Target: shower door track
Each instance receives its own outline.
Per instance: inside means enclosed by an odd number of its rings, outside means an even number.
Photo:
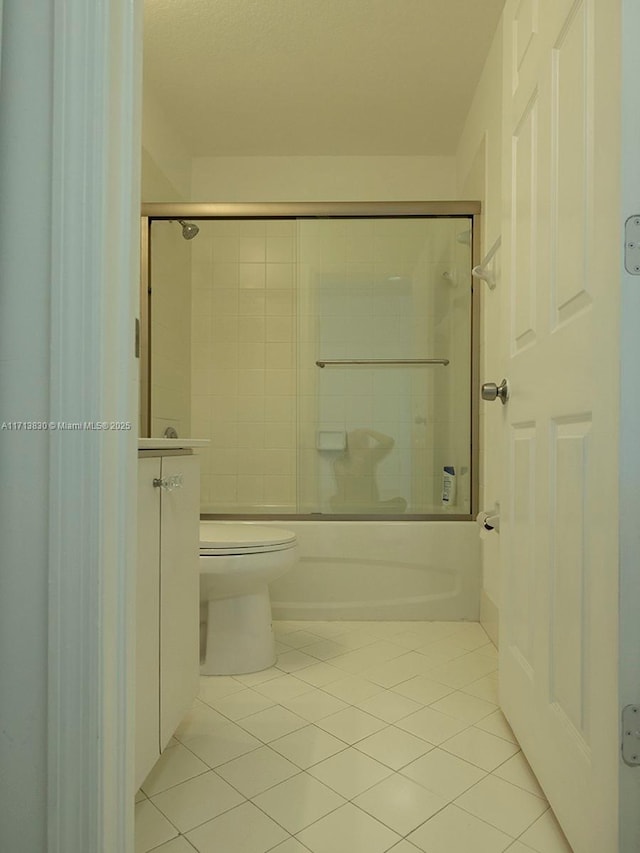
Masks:
[[[482,255],[480,234],[481,202],[472,200],[457,201],[361,202],[266,202],[246,203],[154,202],[141,204],[140,363],[140,432],[142,437],[150,437],[151,414],[150,311],[151,276],[150,259],[152,222],[160,220],[265,219],[336,218],[469,218],[472,222],[471,268],[479,263]],[[409,516],[347,514],[343,515],[321,514],[203,514],[203,518],[282,520],[346,521],[353,520],[384,521],[448,521],[473,520],[479,510],[479,446],[480,282],[469,276],[472,296],[471,309],[470,466],[470,514],[413,514]]]

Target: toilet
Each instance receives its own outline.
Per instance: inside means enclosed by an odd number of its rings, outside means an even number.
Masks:
[[[201,521],[200,529],[201,674],[206,675],[230,675],[260,671],[274,665],[276,658],[268,584],[294,567],[299,556],[296,535],[288,530],[245,522]]]

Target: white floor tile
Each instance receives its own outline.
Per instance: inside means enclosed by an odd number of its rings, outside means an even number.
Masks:
[[[469,650],[456,643],[454,639],[447,638],[418,647],[416,651],[424,657],[428,662],[431,668],[445,664],[468,654]]]
[[[299,695],[308,690],[308,684],[291,675],[284,675],[278,670],[280,676],[254,686],[256,690],[276,702]]]
[[[310,685],[317,687],[322,687],[344,678],[344,672],[330,665],[330,663],[316,663],[296,672],[296,677]]]
[[[264,743],[272,741],[307,725],[307,721],[280,705],[275,705],[265,710],[244,718],[240,722],[241,726]]]
[[[401,839],[398,835],[355,806],[349,803],[311,826],[299,834],[300,840],[314,853],[384,853]]]
[[[309,773],[342,796],[349,800],[355,797],[392,774],[391,769],[353,747],[350,747],[310,768]]]
[[[435,710],[431,706],[420,710],[399,721],[396,726],[425,740],[434,745],[440,744],[467,728],[468,724]]]
[[[515,838],[535,822],[548,808],[546,801],[490,774],[459,797],[455,804]]]
[[[281,634],[279,640],[283,644],[291,648],[302,648],[318,642],[320,638],[317,634],[304,630],[298,630]]]
[[[343,798],[308,774],[303,773],[270,789],[254,798],[253,802],[280,825],[293,834],[297,834],[303,829],[337,808],[345,802]]]
[[[447,801],[400,774],[394,774],[355,798],[353,803],[402,836],[406,835],[447,805]]]
[[[309,848],[305,847],[295,838],[292,837],[273,848],[269,853],[309,853]]]
[[[450,694],[434,703],[432,703],[430,707],[435,710],[456,718],[468,724],[473,724],[486,718],[497,710],[495,705],[482,699],[464,693],[459,691]]]
[[[474,724],[483,730],[509,741],[513,743],[517,743],[517,739],[502,712],[498,709],[493,713]]]
[[[366,670],[363,676],[376,683],[387,688],[393,687],[416,676],[425,674],[430,668],[429,662],[421,655],[415,652],[405,652],[401,656]]]
[[[478,623],[274,621],[279,663],[261,672],[235,676],[202,676],[199,698],[179,727],[168,748],[136,796],[136,853],[194,853],[332,853],[532,853],[571,853],[543,794],[498,706],[497,652]],[[182,836],[175,825],[188,828]]]
[[[179,832],[155,806],[150,800],[144,800],[135,805],[135,853],[145,853],[155,847],[177,836]]]
[[[212,734],[199,734],[184,741],[185,745],[195,754],[210,767],[215,767],[261,746],[261,742],[234,723],[228,721],[225,725],[217,727]]]
[[[398,646],[382,641],[378,641],[373,644],[345,654],[332,658],[332,665],[349,673],[354,674],[361,673],[372,667],[381,664],[405,654],[406,650]]]
[[[378,694],[363,701],[354,704],[360,709],[388,723],[394,723],[399,720],[418,710],[423,706],[420,703],[394,692],[389,690],[385,690]]]
[[[317,663],[317,659],[308,654],[306,654],[304,650],[294,649],[278,656],[276,664],[276,667],[284,672],[291,673]]]
[[[462,691],[494,703],[499,706],[498,683],[498,675],[496,671],[462,687]]]
[[[393,642],[396,644],[413,651],[417,649],[425,644],[425,638],[424,633],[416,630],[409,629],[393,635]]]
[[[321,690],[315,689],[292,698],[281,702],[282,705],[297,715],[310,722],[314,722],[348,707],[346,703],[336,697]]]
[[[503,763],[519,750],[518,746],[474,727],[471,727],[445,742],[441,748],[487,771],[491,771]]]
[[[345,633],[345,623],[337,620],[335,621],[313,621],[313,633],[323,638],[332,638],[344,633]]]
[[[153,797],[152,802],[182,833],[186,832],[228,810],[244,802],[244,797],[211,770],[205,774],[175,786]]]
[[[347,743],[352,744],[384,728],[385,724],[381,720],[354,707],[349,707],[318,721],[318,726]]]
[[[353,628],[334,637],[335,642],[351,650],[355,650],[372,645],[376,642],[376,637],[369,631],[359,628]]]
[[[166,749],[157,762],[145,780],[142,786],[143,791],[150,797],[164,790],[198,775],[208,771],[209,767],[185,747],[179,744]]]
[[[313,656],[319,660],[326,661],[346,653],[351,650],[346,646],[333,640],[324,639],[317,642],[305,648],[306,654]]]
[[[217,711],[232,720],[236,721],[270,707],[275,704],[273,700],[250,688],[246,688],[232,694],[211,702],[212,707]]]
[[[160,846],[153,849],[153,853],[194,853],[194,849],[191,844],[189,844],[183,836],[180,836]]]
[[[353,704],[376,695],[382,691],[381,687],[361,677],[357,676],[344,677],[343,673],[343,677],[326,685],[323,689],[328,692],[346,702]]]
[[[393,688],[393,692],[397,693],[411,699],[424,705],[429,705],[434,702],[453,692],[453,688],[448,687],[437,682],[431,679],[427,676],[417,676],[400,684]]]
[[[522,752],[519,752],[498,767],[492,774],[511,783],[541,798],[546,799],[544,793],[528,763]]]
[[[199,698],[208,703],[212,700],[219,699],[238,691],[242,689],[242,685],[233,676],[200,676]]]
[[[495,671],[497,667],[497,662],[472,652],[461,657],[430,670],[429,677],[450,687],[459,689]]]
[[[337,738],[314,725],[309,725],[272,742],[270,746],[288,759],[301,769],[306,769],[346,748],[345,743]]]
[[[278,677],[282,677],[282,672],[274,666],[257,672],[233,676],[240,684],[251,687],[263,684]]]
[[[175,735],[177,740],[184,743],[194,737],[204,734],[210,734],[217,729],[228,724],[228,719],[207,705],[198,701],[183,719],[176,730]]]
[[[388,853],[419,853],[419,849],[406,840],[402,840],[401,842],[390,849]]]
[[[477,648],[476,650],[479,654],[490,658],[496,661],[499,659],[498,649],[494,646],[492,642],[488,642],[488,643]]]
[[[389,726],[379,732],[357,743],[357,748],[361,751],[394,770],[398,770],[432,749],[432,745],[421,738],[392,726]]]
[[[480,623],[474,622],[460,623],[459,627],[451,636],[453,640],[471,651],[483,646],[490,642],[490,638]]]
[[[201,853],[263,853],[288,838],[288,833],[279,826],[259,809],[247,802],[206,823],[187,834],[188,841]]]
[[[434,793],[450,802],[481,780],[486,774],[483,770],[437,747],[402,769],[402,774],[412,779]]]
[[[299,773],[300,769],[270,747],[264,746],[218,767],[216,771],[220,776],[245,796],[250,798]]]
[[[514,840],[504,833],[458,808],[454,805],[449,805],[409,835],[408,840],[427,853],[502,853]]]
[[[291,633],[302,630],[305,630],[315,623],[296,620],[273,620],[272,624],[274,633],[279,638]]]
[[[572,853],[572,850],[551,810],[547,810],[527,831],[523,833],[519,840],[526,845],[532,848],[537,853]]]

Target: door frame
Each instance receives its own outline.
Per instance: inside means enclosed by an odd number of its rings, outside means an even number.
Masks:
[[[0,362],[0,410],[23,425],[3,447],[3,500],[1,518],[3,549],[1,613],[4,640],[0,668],[3,725],[2,754],[4,777],[0,838],[2,849],[45,849],[50,853],[130,853],[133,849],[133,678],[137,416],[137,368],[134,352],[140,182],[142,11],[140,0],[1,0],[0,17],[3,86],[0,215],[2,298]],[[95,425],[113,421],[132,424],[130,429],[106,429]]]

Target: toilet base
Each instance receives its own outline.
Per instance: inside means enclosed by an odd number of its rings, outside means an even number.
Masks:
[[[230,675],[256,672],[272,666],[276,661],[275,643],[271,619],[271,606],[267,584],[248,594],[208,601],[205,654],[200,669],[202,675]]]

